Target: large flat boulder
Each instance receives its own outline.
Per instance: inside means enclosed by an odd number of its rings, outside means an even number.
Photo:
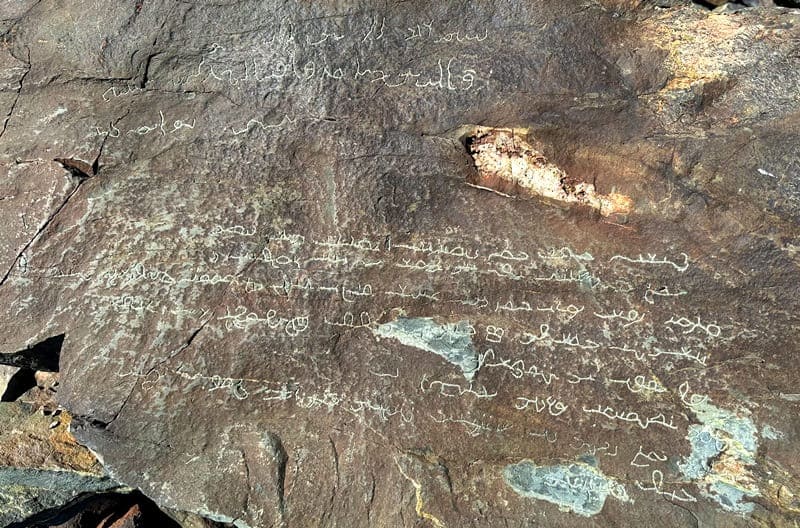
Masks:
[[[578,526],[791,525],[800,515],[798,317],[800,301],[799,13],[784,7],[711,10],[691,2],[586,2],[560,1],[456,2],[98,1],[59,0],[12,12],[0,54],[0,102],[9,114],[0,137],[0,264],[0,352],[19,353],[61,334],[59,402],[75,416],[72,432],[98,454],[112,478],[141,490],[163,506],[240,526]]]

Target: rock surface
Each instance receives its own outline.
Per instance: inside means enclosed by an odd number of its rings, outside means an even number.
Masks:
[[[156,526],[163,528],[211,528],[220,525],[184,512],[163,512],[146,497],[109,478],[94,455],[78,443],[69,431],[71,416],[56,405],[54,398],[58,384],[58,374],[37,372],[31,375],[32,385],[20,395],[12,397],[13,393],[25,387],[13,382],[25,368],[15,373],[11,367],[3,367],[0,378],[0,390],[5,385],[0,406],[0,526],[12,528],[142,528]]]
[[[53,379],[43,379],[39,374],[38,379],[42,388],[35,387],[27,391],[16,401],[7,401],[10,386],[4,391],[3,401],[0,405],[0,526],[31,526],[29,520],[45,512],[64,507],[85,496],[112,490],[122,491],[125,487],[109,479],[96,459],[85,447],[79,445],[68,430],[71,418],[68,413],[57,410],[52,398],[52,385],[56,383]]]
[[[0,349],[14,354],[61,335],[59,401],[76,417],[72,432],[96,452],[114,479],[141,490],[162,506],[239,526],[631,526],[791,526],[800,519],[798,352],[800,290],[800,113],[800,14],[784,6],[712,11],[688,1],[331,2],[112,0],[2,3],[0,58],[0,163],[5,177],[0,182]],[[487,130],[519,137],[528,163],[549,168],[548,193],[522,191],[497,176],[520,162],[516,144],[478,160],[469,146]],[[586,195],[627,197],[625,213],[606,215]]]

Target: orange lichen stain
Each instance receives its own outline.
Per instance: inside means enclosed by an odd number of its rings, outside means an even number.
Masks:
[[[68,470],[99,475],[103,473],[102,467],[90,450],[79,444],[69,430],[71,417],[66,411],[60,410],[55,414],[50,410],[46,416],[39,410],[34,410],[26,405],[9,404],[4,410],[5,415],[0,417],[3,423],[13,423],[13,428],[0,430],[0,465],[9,467],[57,470]]]
[[[65,411],[59,415],[58,426],[50,430],[50,436],[49,440],[52,448],[54,457],[64,466],[74,470],[90,473],[95,473],[99,472],[99,463],[92,453],[86,448],[79,444],[69,430],[69,425],[71,421],[71,416]]]
[[[736,456],[725,451],[719,457],[719,458],[711,463],[711,470],[705,478],[708,482],[720,481],[725,482],[751,494],[758,494],[759,491],[752,473],[748,466],[751,465],[744,462]]]
[[[627,215],[633,211],[633,202],[630,197],[617,193],[601,194],[597,192],[593,183],[578,181],[570,177],[560,168],[546,159],[544,155],[536,149],[513,130],[480,127],[467,141],[467,148],[473,159],[478,172],[477,178],[469,183],[507,196],[523,194],[538,196],[562,202],[587,206],[597,210],[602,216]]]

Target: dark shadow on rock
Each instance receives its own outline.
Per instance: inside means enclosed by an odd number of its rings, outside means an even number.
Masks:
[[[7,528],[84,528],[92,528],[118,526],[129,528],[138,527],[180,528],[180,524],[163,512],[149,499],[138,491],[128,493],[87,494],[80,496],[65,506],[43,511],[23,521],[9,525]]]
[[[65,338],[65,334],[61,334],[48,338],[26,349],[13,353],[0,353],[0,364],[8,365],[36,371],[58,372],[60,354],[63,344]]]
[[[15,401],[25,393],[37,385],[35,375],[35,371],[28,368],[21,368],[10,378],[5,391],[0,398],[0,401],[5,402],[11,402]]]
[[[692,2],[699,5],[709,9],[714,9],[716,6],[712,3],[708,2],[704,0],[692,0]]]

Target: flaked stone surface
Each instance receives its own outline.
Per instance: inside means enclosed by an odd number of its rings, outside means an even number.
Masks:
[[[40,390],[35,388],[18,401],[0,403],[0,526],[32,526],[26,520],[43,512],[63,507],[83,497],[96,493],[111,491],[125,491],[125,487],[107,477],[98,461],[86,448],[78,444],[68,430],[71,418],[66,412],[44,413],[38,404],[43,398],[33,393]]]
[[[169,507],[241,526],[632,526],[791,526],[798,518],[798,323],[800,168],[797,162],[800,16],[777,6],[720,13],[686,2],[272,2],[83,1],[37,2],[3,16],[0,86],[2,112],[0,206],[0,348],[12,354],[62,334],[60,402],[77,417],[73,433],[97,453],[111,475]],[[523,140],[560,171],[605,197],[616,193],[631,200],[630,214],[605,217],[592,207],[476,188],[478,170],[463,135],[477,128],[526,130]],[[396,331],[410,320],[459,330],[414,343]],[[452,350],[474,350],[474,365]]]

